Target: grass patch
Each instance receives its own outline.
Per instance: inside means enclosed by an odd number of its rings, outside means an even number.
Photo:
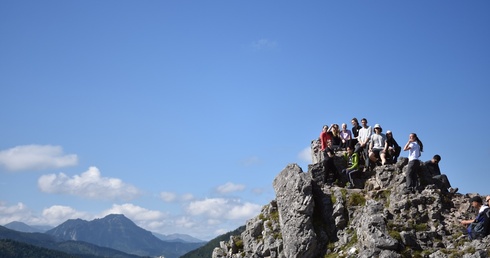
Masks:
[[[417,232],[426,231],[427,229],[427,225],[426,223],[423,223],[415,225],[415,229]]]
[[[391,230],[388,232],[390,236],[400,242],[402,241],[401,236],[399,232],[394,230]]]
[[[349,206],[364,206],[366,202],[366,201],[365,197],[362,194],[358,193],[354,193],[350,195],[347,204]]]

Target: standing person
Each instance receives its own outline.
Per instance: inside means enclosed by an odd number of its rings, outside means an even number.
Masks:
[[[321,132],[320,137],[321,148],[320,149],[322,154],[321,155],[321,159],[320,161],[324,160],[325,156],[325,150],[327,146],[327,143],[332,140],[331,134],[332,133],[328,132],[328,125],[324,125]]]
[[[342,141],[341,146],[341,148],[347,150],[345,149],[349,146],[351,146],[352,134],[351,132],[347,127],[346,123],[343,123],[342,125],[342,129],[340,133],[341,141]]]
[[[335,182],[335,180],[339,178],[337,168],[334,161],[335,154],[331,144],[331,143],[330,139],[327,143],[327,145],[324,150],[324,156],[323,165],[325,182],[330,184],[334,182]]]
[[[347,151],[344,155],[344,159],[346,160],[348,164],[347,168],[342,171],[342,173],[346,174],[348,177],[350,183],[348,187],[350,189],[354,188],[355,186],[353,175],[358,173],[359,163],[359,158],[358,153],[355,153],[353,147],[349,146],[347,146]]]
[[[423,149],[423,144],[415,133],[410,133],[408,141],[404,147],[404,151],[409,151],[408,159],[409,161],[407,166],[406,177],[406,188],[404,192],[406,194],[410,192],[414,192],[417,185],[417,181],[418,175],[420,168],[420,162],[419,158]]]
[[[365,164],[364,165],[364,171],[367,171],[369,168],[369,154],[368,156],[369,141],[372,134],[372,128],[366,124],[368,123],[368,122],[366,118],[362,118],[361,122],[362,126],[362,127],[359,131],[358,139],[358,143],[356,147],[356,152],[361,153],[362,151],[362,155],[361,155],[364,160]]]
[[[387,157],[388,155],[388,160],[391,164],[391,162],[396,163],[399,156],[401,152],[401,146],[399,146],[395,139],[394,139],[392,131],[388,130],[386,133],[387,140],[388,146]]]
[[[353,126],[351,131],[352,133],[352,138],[350,144],[350,146],[355,147],[355,146],[358,142],[358,139],[359,131],[362,127],[360,126],[357,118],[353,118],[351,121],[351,123]]]
[[[439,166],[441,159],[440,155],[436,154],[437,155],[434,155],[432,159],[425,162],[424,164],[427,168],[429,172],[431,178],[435,180],[437,185],[444,191],[446,192],[455,193],[458,191],[458,188],[452,188],[446,175],[441,173]]]

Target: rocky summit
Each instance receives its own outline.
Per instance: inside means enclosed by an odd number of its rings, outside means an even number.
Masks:
[[[407,158],[400,158],[396,164],[378,166],[374,170],[362,174],[358,181],[357,189],[349,189],[345,187],[347,180],[344,176],[333,183],[327,183],[321,163],[310,164],[306,173],[296,164],[289,164],[277,175],[273,182],[276,198],[263,207],[260,214],[246,222],[246,230],[240,235],[230,237],[229,241],[222,242],[213,251],[212,258],[265,257],[277,258],[354,257],[418,257],[441,258],[457,257],[478,258],[490,256],[490,236],[477,240],[469,240],[465,228],[458,222],[462,219],[474,218],[477,213],[470,205],[469,199],[477,194],[450,193],[432,184],[422,182],[421,186],[414,192],[405,193],[405,174],[408,162]],[[335,161],[339,171],[346,166],[338,153]],[[422,165],[422,175],[428,169]]]

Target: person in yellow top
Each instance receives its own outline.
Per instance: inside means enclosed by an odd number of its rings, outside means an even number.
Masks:
[[[344,173],[348,176],[350,184],[348,187],[350,189],[354,188],[355,185],[353,176],[359,172],[359,157],[358,153],[354,152],[354,150],[352,146],[347,146],[347,151],[343,156],[345,160],[346,160],[348,165],[347,168],[342,170],[342,173]]]

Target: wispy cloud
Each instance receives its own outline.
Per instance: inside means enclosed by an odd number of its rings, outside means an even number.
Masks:
[[[93,199],[106,199],[104,200],[118,199],[129,200],[134,198],[139,194],[139,190],[134,186],[124,183],[122,180],[115,178],[102,177],[100,171],[95,167],[90,167],[88,170],[80,175],[76,175],[70,178],[63,173],[43,175],[38,180],[38,186],[40,190],[47,193],[68,194],[85,197]]]
[[[217,192],[223,194],[229,193],[231,192],[242,191],[245,189],[245,185],[230,183],[232,182],[227,182],[226,184],[218,186],[216,189]]]
[[[277,49],[278,45],[277,42],[272,40],[263,38],[256,41],[252,42],[252,48],[255,50],[264,50],[273,49]]]
[[[262,160],[258,157],[256,156],[252,156],[244,159],[239,163],[243,164],[241,165],[247,167],[254,166],[262,164]]]
[[[7,170],[14,171],[37,170],[55,168],[59,168],[77,165],[78,159],[77,155],[73,154],[65,155],[61,146],[43,145],[24,145],[22,146],[17,146],[13,148],[1,151],[0,152],[0,165],[4,166]]]
[[[176,200],[177,198],[177,194],[170,192],[161,192],[160,195],[160,197],[163,201],[168,202],[172,202]]]
[[[300,151],[299,155],[298,153],[298,158],[302,161],[310,163],[312,162],[311,155],[311,147],[307,146],[309,147],[307,147]]]
[[[182,201],[186,202],[190,201],[194,199],[194,197],[193,195],[189,193],[183,194],[179,196],[177,193],[169,192],[161,192],[159,196],[164,202],[169,202]]]
[[[212,219],[222,218],[225,219],[247,219],[252,217],[260,212],[261,206],[256,204],[245,202],[247,203],[242,203],[241,200],[234,199],[214,198],[205,198],[207,199],[191,202],[187,207],[187,212],[190,214],[195,216],[200,215],[204,215]]]
[[[109,209],[102,212],[100,217],[104,217],[110,214],[123,214],[132,220],[140,222],[145,221],[149,222],[154,221],[162,220],[169,215],[161,211],[151,210],[129,203],[120,205],[115,204]]]

